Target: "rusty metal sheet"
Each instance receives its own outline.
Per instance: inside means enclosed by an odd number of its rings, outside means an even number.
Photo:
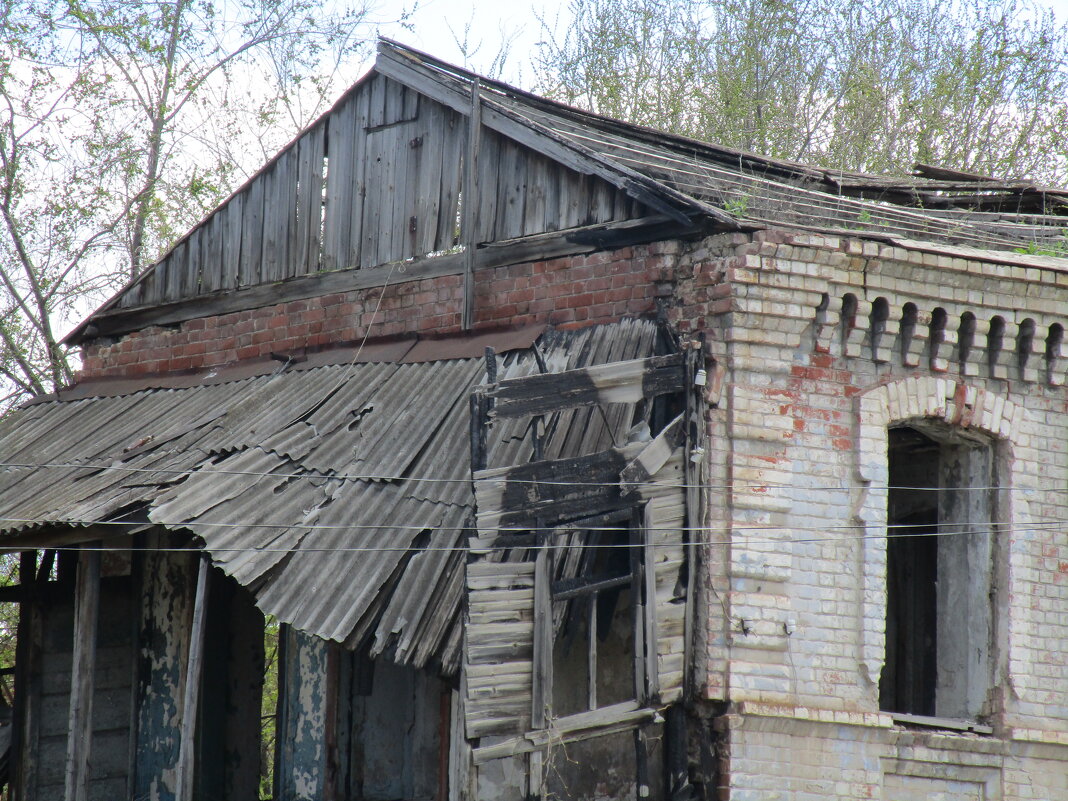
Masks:
[[[462,337],[453,337],[442,339],[424,339],[419,341],[401,361],[405,363],[414,363],[440,360],[483,357],[486,347],[492,347],[497,354],[529,348],[547,328],[543,323],[516,329],[479,333]]]

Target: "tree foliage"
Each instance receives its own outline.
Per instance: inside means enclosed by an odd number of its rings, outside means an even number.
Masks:
[[[0,285],[0,382],[7,400],[54,389],[71,379],[71,365],[55,333],[138,272],[178,235],[212,208],[235,184],[318,113],[336,90],[337,68],[364,45],[369,12],[365,6],[331,6],[309,0],[161,0],[0,0]]]
[[[1062,183],[1068,179],[1065,132],[1068,121],[1068,27],[1024,0],[719,0],[712,4],[685,0],[571,0],[575,23],[559,35],[548,24],[536,65],[539,89],[558,99],[608,115],[753,152],[830,167],[878,173],[907,173],[917,161],[1005,177],[1025,177]]]

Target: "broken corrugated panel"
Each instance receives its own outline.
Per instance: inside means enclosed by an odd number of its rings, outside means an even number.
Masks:
[[[463,560],[456,550],[472,512],[469,458],[469,392],[486,378],[483,358],[401,365],[376,363],[323,366],[188,388],[148,389],[128,394],[38,403],[0,420],[0,454],[7,463],[20,452],[30,464],[60,439],[55,432],[73,431],[54,467],[0,467],[0,518],[11,548],[37,528],[52,523],[89,524],[137,511],[169,529],[191,531],[204,540],[216,564],[255,591],[262,609],[320,636],[353,645],[366,639],[376,651],[420,666],[439,659],[448,673],[458,667]],[[539,345],[550,371],[574,369],[620,353],[650,356],[657,326],[649,321],[625,321],[620,324],[544,334]],[[531,458],[530,419],[495,422],[489,441],[491,464],[520,464]],[[539,371],[531,351],[512,351],[499,357],[500,377],[510,378]],[[627,433],[634,407],[625,403],[609,429],[600,428],[583,442],[606,446]],[[583,425],[567,410],[547,439],[547,448],[556,440]],[[390,481],[352,478],[354,474],[393,477]]]

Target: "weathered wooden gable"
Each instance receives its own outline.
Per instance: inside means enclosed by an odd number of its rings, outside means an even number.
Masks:
[[[334,106],[102,311],[116,311],[158,306],[328,271],[362,269],[445,253],[470,241],[489,242],[642,216],[643,206],[603,178],[582,173],[482,125],[472,146],[468,116],[391,78],[373,71]],[[475,219],[464,211],[465,196],[478,198]],[[478,170],[465,170],[465,159],[473,158]]]

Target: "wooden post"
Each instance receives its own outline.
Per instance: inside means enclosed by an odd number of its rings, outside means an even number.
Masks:
[[[631,582],[630,586],[633,634],[634,638],[633,676],[635,699],[644,704],[648,700],[646,668],[647,650],[645,608],[643,601],[644,573],[643,568],[645,554],[642,545],[642,523],[639,510],[633,510],[630,525],[627,532]]]
[[[9,764],[13,767],[10,784],[14,798],[31,797],[27,780],[32,778],[34,757],[29,746],[35,739],[36,715],[32,714],[29,701],[31,693],[31,679],[35,673],[30,662],[33,657],[32,639],[33,635],[33,621],[37,614],[36,584],[30,580],[37,570],[37,551],[31,550],[20,552],[19,582],[18,589],[19,614],[16,641],[14,687],[14,703]]]
[[[478,186],[478,157],[480,148],[481,116],[480,83],[475,77],[471,90],[471,109],[469,119],[467,149],[465,160],[462,190],[462,209],[461,234],[464,240],[465,251],[463,293],[462,326],[464,330],[470,330],[474,323],[474,275],[475,255],[478,238],[477,232],[479,195]]]
[[[532,729],[539,730],[547,727],[549,720],[547,712],[552,702],[553,639],[554,634],[551,587],[554,571],[551,533],[541,528],[540,519],[537,540],[539,548],[536,558],[534,596],[534,628],[535,638],[533,646]],[[540,751],[535,751],[530,754],[528,795],[535,800],[543,796],[544,754]]]
[[[95,661],[100,593],[100,556],[99,543],[93,542],[79,552],[75,594],[74,632],[67,756],[65,778],[65,798],[69,801],[88,801],[89,767],[91,747],[93,694],[95,683]]]
[[[683,694],[687,699],[693,691],[695,619],[697,602],[695,581],[698,573],[698,551],[694,543],[709,531],[704,528],[703,494],[697,489],[705,474],[702,464],[693,462],[694,451],[704,440],[702,429],[705,423],[704,387],[695,387],[695,377],[698,370],[704,367],[705,334],[701,332],[696,349],[691,346],[686,355],[685,391],[686,405],[683,425],[684,515],[683,519],[687,577],[684,626]]]
[[[177,768],[176,801],[192,801],[195,757],[194,750],[202,664],[210,563],[204,554],[200,558],[189,646],[183,698],[180,745]]]

